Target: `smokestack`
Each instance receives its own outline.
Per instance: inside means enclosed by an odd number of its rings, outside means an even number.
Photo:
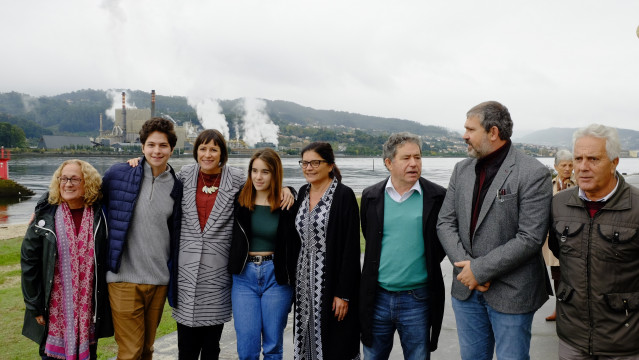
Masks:
[[[102,136],[103,126],[103,115],[104,114],[100,113],[99,126],[99,132],[100,136]]]
[[[123,124],[122,128],[124,137],[124,142],[126,142],[127,135],[126,118],[125,93],[126,92],[122,92],[122,118]]]
[[[152,90],[151,93],[151,117],[155,117],[155,90]]]

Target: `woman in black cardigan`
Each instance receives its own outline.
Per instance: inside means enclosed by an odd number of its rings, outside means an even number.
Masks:
[[[295,359],[359,359],[358,295],[360,272],[359,213],[356,198],[352,190],[341,183],[341,176],[334,160],[334,155],[330,143],[316,142],[310,144],[303,149],[300,164],[308,184],[301,187],[296,205],[298,210],[295,220],[295,225],[301,241],[301,249],[298,261],[295,301],[295,324],[294,335]]]

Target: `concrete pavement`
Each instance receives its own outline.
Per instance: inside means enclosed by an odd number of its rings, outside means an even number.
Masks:
[[[532,325],[531,359],[553,360],[557,358],[558,339],[556,335],[554,322],[546,322],[545,317],[551,314],[554,308],[555,298],[551,297],[536,314]],[[452,266],[447,258],[441,263],[446,287],[446,306],[438,350],[432,353],[431,359],[436,360],[460,359],[454,312],[451,306],[450,293]],[[177,333],[172,333],[157,339],[155,345],[154,359],[163,360],[178,359],[177,342]],[[222,337],[220,359],[228,360],[237,359],[235,334],[232,320],[225,325]],[[291,313],[284,335],[284,359],[293,359],[293,332],[292,325],[293,321]],[[390,360],[396,360],[403,359],[399,338],[396,334]]]

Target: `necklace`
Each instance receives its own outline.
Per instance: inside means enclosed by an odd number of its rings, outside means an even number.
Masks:
[[[211,186],[207,186],[207,185],[202,174],[202,172],[200,172],[200,176],[204,185],[201,189],[202,192],[209,195],[215,193],[219,188],[218,186],[214,186],[220,175],[220,173],[219,172],[217,176],[213,181],[213,182]]]

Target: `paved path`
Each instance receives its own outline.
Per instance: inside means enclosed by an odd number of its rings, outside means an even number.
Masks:
[[[553,312],[555,298],[551,297],[536,314],[533,323],[531,349],[531,359],[537,359],[552,360],[557,359],[557,339],[554,322],[546,322],[544,318]],[[431,359],[437,360],[460,359],[454,314],[450,303],[450,290],[452,271],[452,266],[447,258],[442,263],[447,297],[441,336],[440,337],[438,350],[432,353]],[[177,359],[177,338],[176,333],[172,333],[156,340],[154,359],[163,360]],[[221,342],[221,352],[220,359],[237,359],[235,334],[232,321],[225,325]],[[292,321],[292,316],[290,314],[284,337],[284,359],[292,359],[293,348]],[[403,358],[398,336],[396,336],[390,359],[394,360]]]

